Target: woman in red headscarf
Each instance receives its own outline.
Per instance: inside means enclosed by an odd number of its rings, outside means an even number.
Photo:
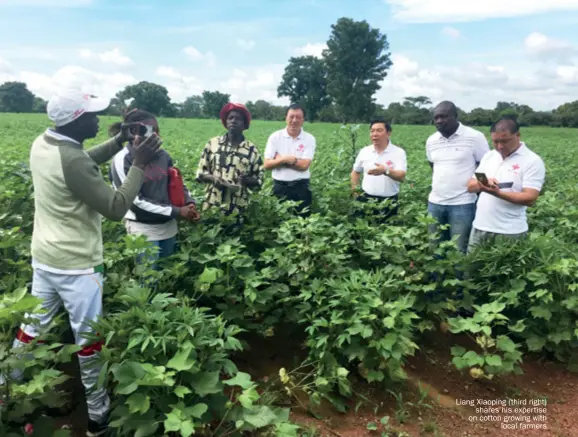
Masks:
[[[207,184],[203,206],[203,210],[213,207],[217,207],[226,215],[234,213],[242,214],[249,201],[249,195],[251,191],[262,187],[264,175],[263,160],[256,145],[246,139],[243,132],[249,128],[251,120],[251,114],[244,105],[237,103],[229,103],[222,108],[220,115],[223,126],[227,129],[227,133],[210,139],[204,148],[197,170],[197,181]]]

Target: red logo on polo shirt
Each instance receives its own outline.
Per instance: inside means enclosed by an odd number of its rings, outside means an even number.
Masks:
[[[520,168],[519,164],[514,164],[512,167],[513,170],[519,170]]]
[[[301,144],[297,147],[297,151],[300,152],[304,152],[305,146],[302,144]]]
[[[388,167],[392,167],[393,166],[393,162],[390,160],[389,159],[386,163],[386,164]]]

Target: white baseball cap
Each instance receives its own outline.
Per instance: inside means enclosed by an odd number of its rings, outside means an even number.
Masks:
[[[110,100],[94,96],[78,91],[68,91],[53,96],[49,101],[47,105],[47,114],[49,119],[54,122],[56,127],[64,126],[79,118],[82,114],[99,112],[107,109],[110,104]]]

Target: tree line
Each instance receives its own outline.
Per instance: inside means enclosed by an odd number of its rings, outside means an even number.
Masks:
[[[287,97],[291,103],[299,103],[305,108],[308,121],[344,123],[366,122],[374,115],[383,116],[394,124],[432,124],[432,100],[426,96],[408,96],[401,102],[395,102],[386,107],[376,103],[375,95],[393,64],[386,35],[373,28],[365,21],[356,21],[350,18],[340,18],[331,28],[331,32],[321,57],[309,56],[290,57],[277,90],[278,98]],[[107,113],[111,115],[120,115],[130,106],[147,110],[159,116],[182,118],[218,118],[220,109],[230,100],[230,95],[216,90],[206,90],[200,95],[190,96],[182,102],[172,102],[165,87],[148,81],[141,81],[118,92],[112,100]],[[550,111],[534,111],[530,106],[511,102],[498,102],[494,109],[476,108],[468,112],[459,109],[459,117],[464,123],[475,126],[487,126],[500,116],[516,117],[522,126],[578,127],[578,100],[561,105]],[[44,112],[47,103],[28,90],[26,84],[19,82],[7,82],[0,86],[0,112]],[[256,120],[284,120],[285,108],[262,100],[244,102]]]

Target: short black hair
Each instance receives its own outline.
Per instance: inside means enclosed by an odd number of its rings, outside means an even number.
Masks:
[[[384,124],[385,127],[387,132],[392,132],[392,128],[390,123],[386,121],[384,117],[378,117],[373,117],[370,121],[370,130],[373,125],[373,124],[380,123]]]
[[[306,115],[306,112],[302,105],[301,105],[298,103],[294,103],[290,105],[289,105],[286,111],[285,116],[287,116],[288,112],[291,110],[301,110],[303,114],[304,119]]]
[[[502,117],[491,126],[490,131],[492,133],[497,132],[501,132],[506,131],[512,134],[516,134],[519,133],[520,127],[515,117]]]
[[[457,107],[453,102],[449,101],[441,101],[436,107],[436,109],[442,107],[446,107],[450,110],[450,114],[457,118],[458,116],[458,112]]]

